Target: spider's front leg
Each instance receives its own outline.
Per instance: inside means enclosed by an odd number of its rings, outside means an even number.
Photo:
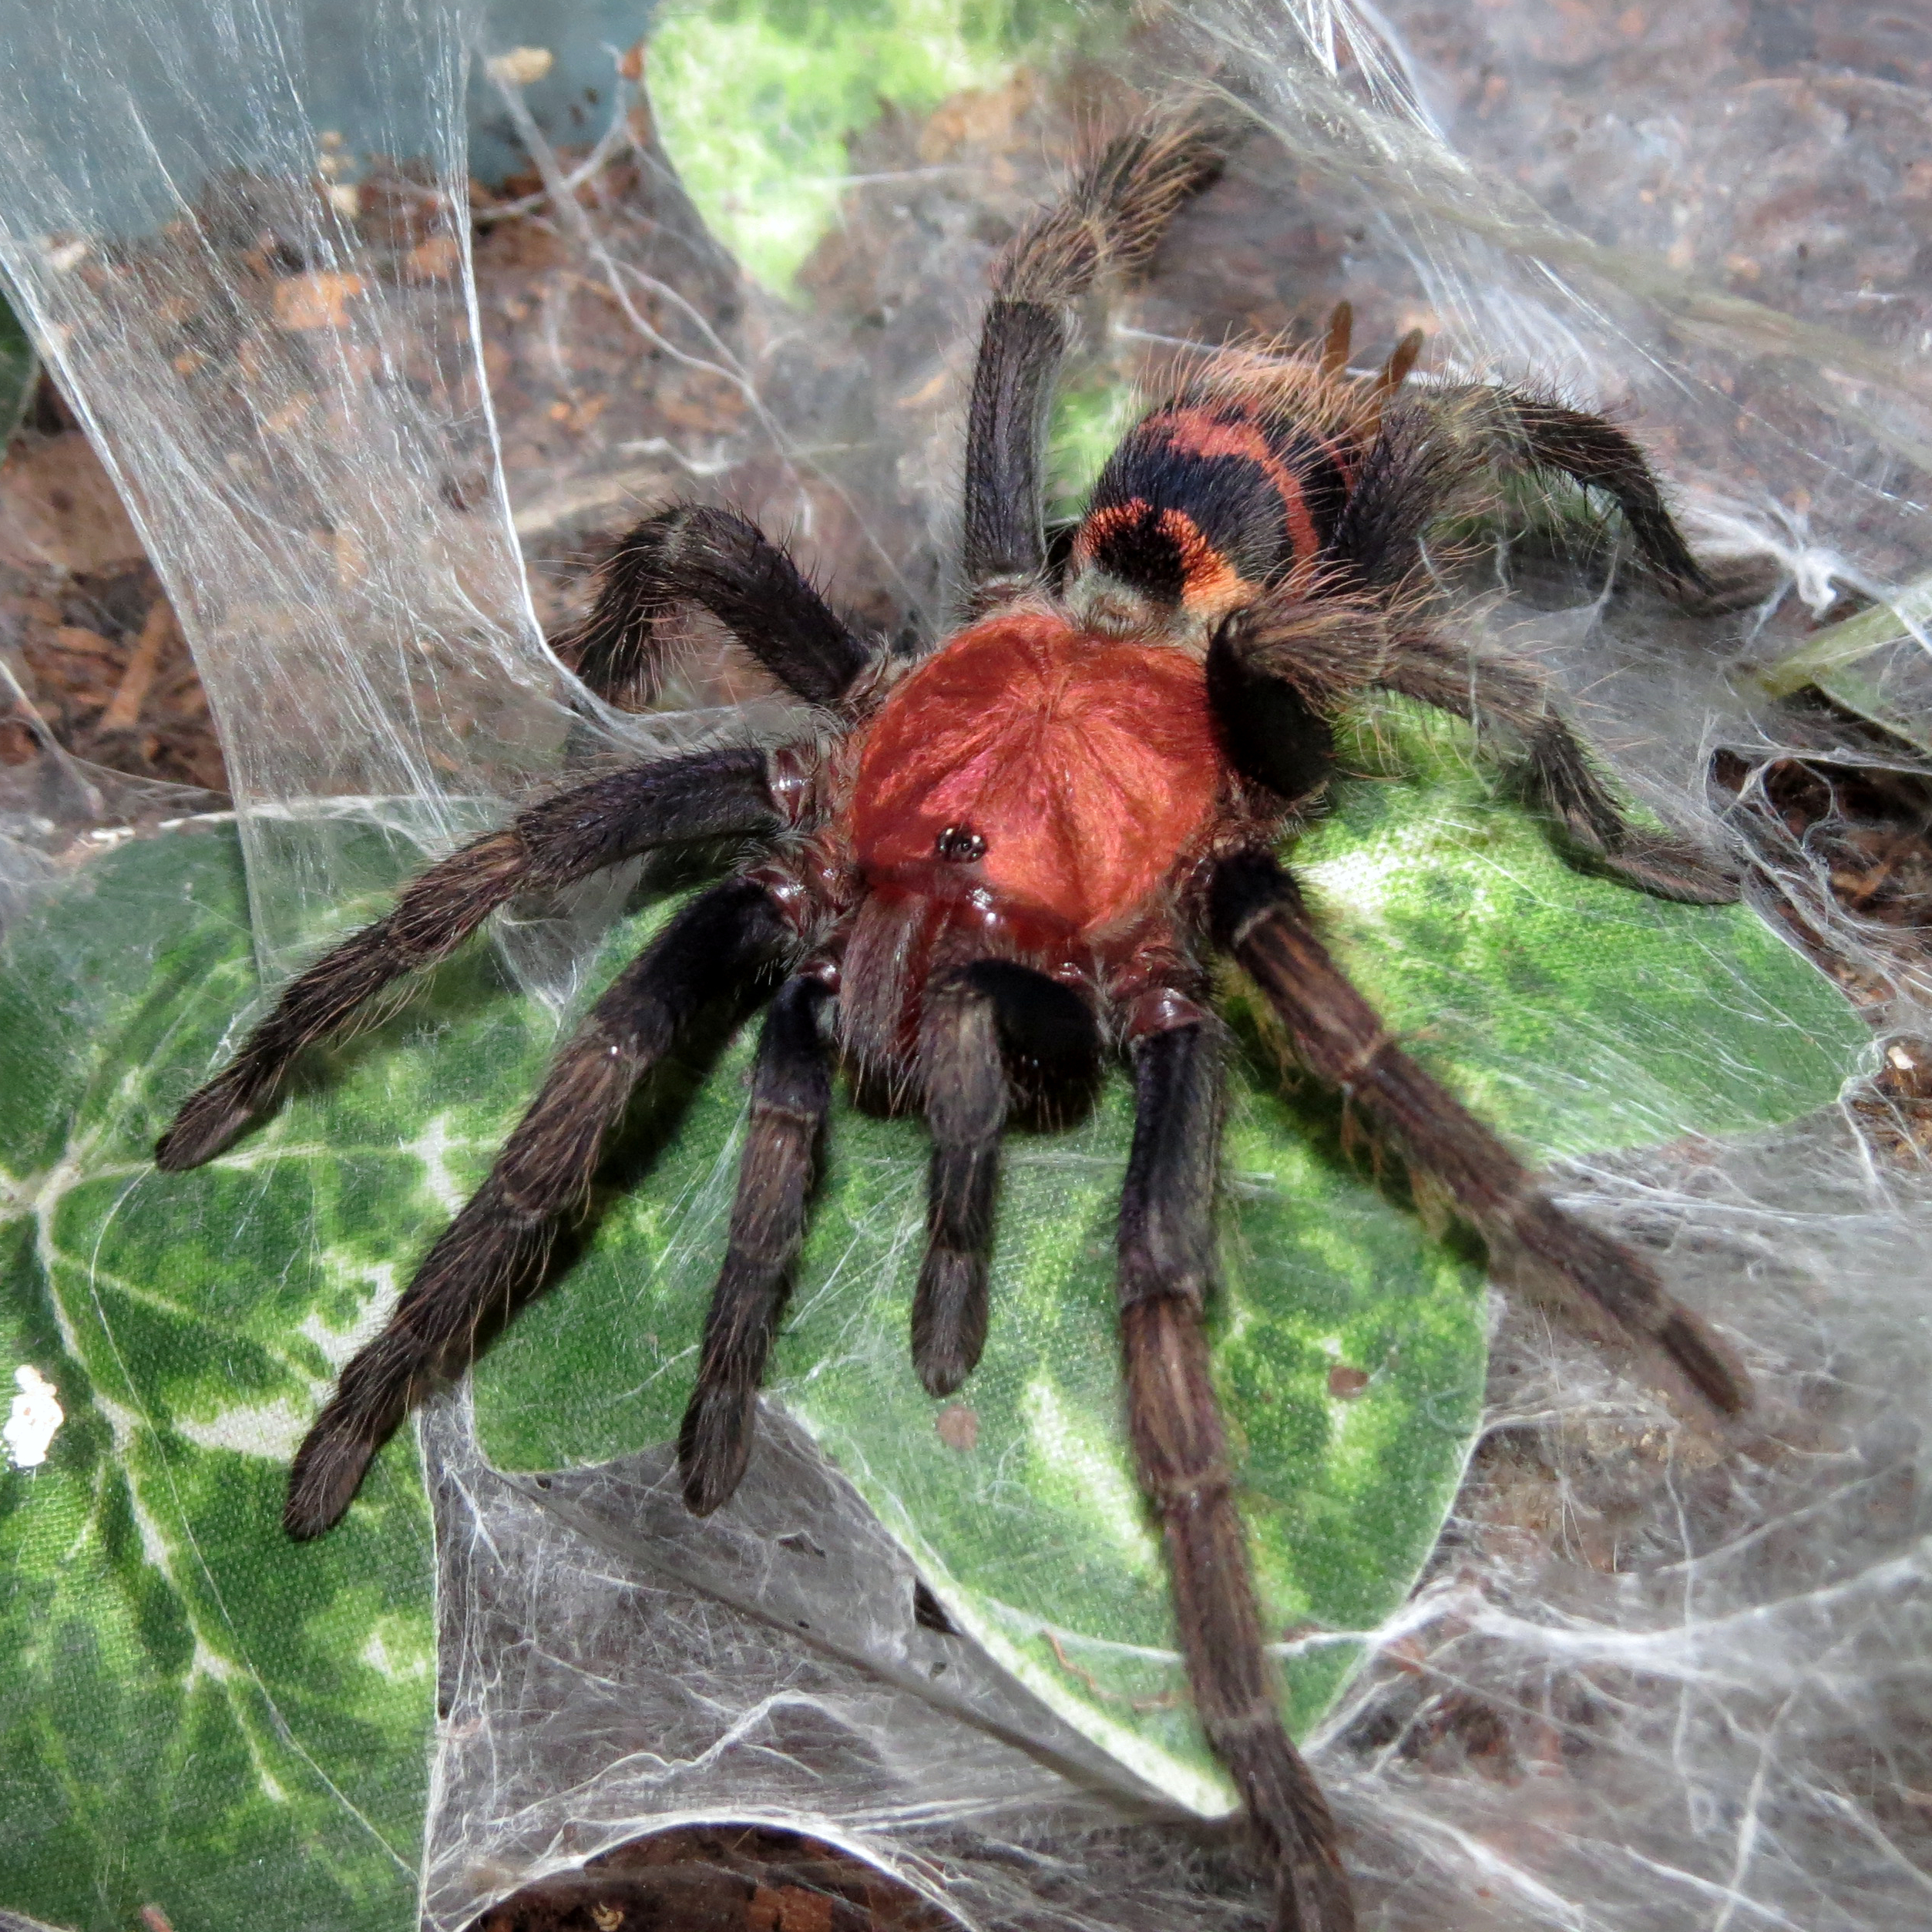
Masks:
[[[1379,1017],[1342,973],[1319,938],[1296,885],[1266,852],[1245,852],[1221,862],[1212,881],[1209,906],[1215,939],[1254,979],[1287,1030],[1297,1057],[1322,1081],[1342,1092],[1417,1174],[1435,1179],[1487,1242],[1499,1270],[1564,1290],[1628,1338],[1648,1344],[1683,1379],[1671,1381],[1725,1416],[1740,1413],[1750,1402],[1749,1382],[1740,1363],[1705,1324],[1671,1297],[1641,1256],[1561,1208],[1496,1135],[1398,1047]]]
[[[706,611],[793,694],[811,704],[831,705],[842,697],[872,662],[872,653],[816,593],[787,553],[745,517],[727,509],[685,503],[671,506],[640,522],[625,536],[601,568],[599,593],[590,616],[556,642],[556,650],[594,691],[613,701],[640,708],[657,696],[660,670],[660,626],[680,604],[693,604]]]
[[[1196,1708],[1211,1746],[1232,1777],[1277,1873],[1278,1932],[1348,1932],[1356,1920],[1332,1818],[1319,1785],[1289,1736],[1280,1715],[1278,1685],[1265,1652],[1244,1527],[1236,1505],[1223,1425],[1212,1387],[1201,1318],[1213,1267],[1213,1198],[1220,1129],[1222,1046],[1216,1025],[1191,1002],[1172,996],[1164,1004],[1164,1026],[1134,1043],[1135,1126],[1119,1222],[1119,1295],[1130,1428],[1142,1486],[1160,1517],[1174,1585],[1179,1635]]]
[[[989,1273],[1000,1158],[1009,1097],[992,989],[963,974],[928,992],[922,1032],[921,1068],[926,1090],[926,1115],[932,1142],[928,1181],[927,1244],[916,1289],[912,1320],[912,1353],[922,1383],[936,1397],[953,1393],[978,1364],[990,1323]]]
[[[523,893],[556,890],[654,846],[727,835],[772,836],[801,821],[810,808],[815,759],[807,748],[740,748],[701,752],[615,772],[567,791],[519,812],[508,827],[475,842],[430,868],[403,891],[394,910],[339,945],[295,979],[224,1070],[190,1097],[156,1147],[156,1161],[164,1170],[190,1169],[214,1157],[273,1101],[294,1060],[307,1047],[339,1033],[391,982],[445,959],[499,906]]]
[[[928,1183],[927,1245],[914,1296],[911,1352],[922,1385],[936,1397],[953,1393],[978,1365],[990,1322],[989,1275],[1001,1144],[1015,1075],[1020,1075],[1030,1099],[1047,1110],[1089,1087],[1097,1065],[1099,1038],[1091,1010],[1078,993],[1039,972],[1010,961],[980,960],[929,987],[921,1027],[919,1070],[932,1147]]]
[[[662,1061],[696,1016],[720,995],[741,994],[796,944],[794,927],[771,889],[741,876],[714,886],[686,906],[605,993],[553,1063],[541,1092],[512,1134],[485,1181],[429,1251],[381,1335],[351,1359],[294,1460],[284,1523],[291,1535],[306,1540],[331,1528],[347,1509],[373,1456],[434,1379],[466,1366],[486,1322],[507,1318],[539,1285],[560,1217],[585,1199],[610,1132],[620,1121],[637,1081]]]
[[[927,1248],[915,1295],[912,1339],[915,1367],[932,1394],[950,1394],[976,1366],[989,1329],[987,1289],[1001,1138],[1007,1118],[1011,1062],[1050,1092],[1063,1094],[1090,1078],[1099,1042],[1090,1010],[1076,993],[1025,966],[993,959],[943,976],[928,992],[921,1030],[919,1074],[933,1144],[929,1176]],[[807,973],[790,980],[774,1000],[761,1039],[746,1141],[723,1268],[707,1315],[696,1386],[680,1430],[678,1453],[686,1501],[696,1514],[709,1514],[727,1500],[741,1481],[753,1440],[757,1395],[805,1227],[817,1147],[831,1101],[830,1059],[825,1033],[830,981]]]

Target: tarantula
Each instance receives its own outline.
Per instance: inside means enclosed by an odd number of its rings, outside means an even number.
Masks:
[[[1101,276],[1143,267],[1177,210],[1221,171],[1227,142],[1197,116],[1163,110],[1100,150],[999,260],[971,390],[965,466],[963,626],[911,657],[869,648],[754,525],[727,510],[680,505],[644,520],[606,566],[592,614],[566,642],[586,681],[609,695],[654,689],[662,619],[680,604],[707,610],[818,718],[791,743],[732,744],[614,771],[538,803],[418,876],[390,912],[297,977],[226,1069],[188,1100],[156,1151],[164,1168],[206,1161],[270,1104],[292,1060],[398,977],[441,959],[504,903],[675,842],[748,838],[760,853],[685,905],[594,1005],[477,1191],[430,1249],[382,1333],[351,1362],[295,1459],[284,1522],[306,1539],[341,1518],[374,1453],[432,1382],[466,1365],[481,1331],[539,1288],[559,1220],[581,1203],[633,1090],[714,1000],[768,990],[738,1191],[677,1453],[686,1501],[701,1515],[728,1500],[747,1467],[762,1373],[802,1237],[835,1060],[884,1103],[921,1107],[931,1134],[926,1245],[911,1319],[913,1363],[935,1396],[971,1374],[985,1342],[1001,1136],[1010,1113],[1090,1084],[1110,1052],[1130,1066],[1137,1112],[1117,1227],[1119,1299],[1128,1422],[1141,1483],[1165,1534],[1181,1648],[1201,1721],[1272,1864],[1278,1926],[1338,1932],[1354,1918],[1331,1814],[1279,1717],[1204,1337],[1225,1043],[1211,1004],[1211,954],[1231,954],[1261,989],[1295,1056],[1481,1234],[1506,1278],[1561,1291],[1643,1344],[1681,1393],[1735,1413],[1749,1385],[1726,1347],[1665,1292],[1646,1261],[1561,1208],[1498,1137],[1410,1059],[1332,959],[1276,849],[1329,778],[1336,712],[1373,687],[1461,713],[1519,751],[1526,786],[1576,860],[1668,897],[1728,901],[1736,884],[1686,845],[1628,823],[1531,666],[1446,642],[1419,593],[1426,526],[1508,472],[1567,478],[1611,499],[1652,578],[1686,600],[1706,586],[1638,446],[1604,419],[1504,387],[1405,385],[1422,340],[1411,333],[1374,375],[1351,373],[1347,308],[1312,349],[1211,355],[1133,428],[1107,462],[1064,556],[1050,559],[1041,506],[1042,422],[1079,304]]]

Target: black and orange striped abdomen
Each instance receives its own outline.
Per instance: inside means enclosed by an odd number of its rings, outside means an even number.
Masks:
[[[1094,570],[1159,603],[1211,616],[1248,601],[1258,589],[1280,583],[1299,568],[1314,566],[1332,543],[1360,460],[1360,443],[1339,423],[1315,426],[1272,395],[1221,393],[1178,398],[1143,418],[1117,448],[1104,466],[1073,542],[1070,576]]]

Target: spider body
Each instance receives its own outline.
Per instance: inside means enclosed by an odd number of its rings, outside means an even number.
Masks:
[[[926,1250],[913,1300],[912,1358],[929,1391],[949,1393],[972,1373],[986,1338],[1001,1137],[1010,1117],[1059,1120],[1081,1105],[1110,1052],[1126,1059],[1136,1107],[1117,1238],[1127,1426],[1174,1577],[1178,1635],[1205,1734],[1232,1777],[1274,1870],[1278,1927],[1342,1932],[1354,1921],[1333,1820],[1281,1722],[1201,1324],[1211,1286],[1222,1035],[1212,1010],[1213,955],[1231,955],[1272,1007],[1288,1050],[1485,1238],[1499,1276],[1563,1293],[1638,1342],[1676,1393],[1722,1413],[1743,1406],[1748,1384],[1722,1342],[1666,1293],[1648,1262],[1562,1209],[1497,1137],[1412,1060],[1336,964],[1275,849],[1329,774],[1331,721],[1359,692],[1389,689],[1474,718],[1517,756],[1525,787],[1574,858],[1645,889],[1686,899],[1734,899],[1735,884],[1686,845],[1629,825],[1531,665],[1450,644],[1418,590],[1426,528],[1510,469],[1555,473],[1611,496],[1650,576],[1678,594],[1703,583],[1636,445],[1600,418],[1499,387],[1403,388],[1420,338],[1407,337],[1377,375],[1351,375],[1346,307],[1315,351],[1211,357],[1130,432],[1104,469],[1060,570],[1050,565],[1040,510],[1040,426],[1077,305],[1101,272],[1139,267],[1176,210],[1219,172],[1222,142],[1198,123],[1159,114],[1104,149],[1003,257],[982,334],[969,415],[963,557],[966,622],[909,666],[865,644],[752,525],[727,512],[680,505],[641,523],[607,565],[595,609],[567,645],[586,680],[611,695],[651,688],[660,619],[680,603],[707,610],[818,717],[792,744],[729,745],[603,775],[526,811],[418,877],[390,912],[301,974],[223,1071],[189,1098],[156,1152],[170,1168],[207,1160],[270,1104],[291,1062],[398,977],[442,958],[501,905],[660,845],[732,836],[759,855],[681,907],[586,1015],[479,1191],[431,1247],[382,1333],[352,1360],[297,1457],[284,1520],[297,1537],[321,1534],[345,1512],[371,1458],[426,1387],[465,1365],[484,1332],[543,1286],[556,1228],[580,1205],[634,1087],[714,1001],[768,992],[738,1191],[678,1451],[687,1504],[705,1514],[728,1500],[751,1453],[758,1389],[803,1232],[836,1063],[874,1100],[922,1110],[932,1139]]]

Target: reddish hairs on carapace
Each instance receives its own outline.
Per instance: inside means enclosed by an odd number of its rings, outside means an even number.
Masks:
[[[852,809],[855,852],[868,881],[953,892],[962,881],[1020,908],[1043,912],[1083,936],[1102,929],[1135,909],[1174,869],[1176,855],[1196,847],[1212,815],[1225,778],[1200,662],[1181,652],[1081,633],[1057,616],[1012,613],[969,629],[894,688],[865,742]],[[976,839],[982,855],[963,862],[937,856],[938,841],[951,831],[956,851]]]
[[[1200,660],[1190,654],[1084,633],[1055,613],[1006,611],[963,631],[892,687],[862,738],[848,806],[852,859],[867,884],[844,959],[845,1037],[855,1056],[902,1090],[912,1074],[922,991],[937,969],[978,959],[1012,959],[1070,984],[1104,981],[1135,950],[1145,909],[1161,904],[1178,854],[1200,854],[1224,814],[1232,777],[1222,757]]]

